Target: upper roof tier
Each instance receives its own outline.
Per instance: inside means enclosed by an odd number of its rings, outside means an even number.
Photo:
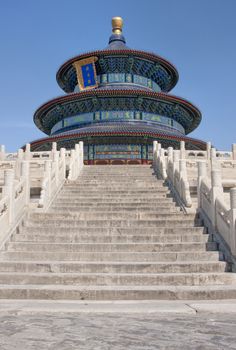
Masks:
[[[65,62],[58,70],[56,78],[59,85],[65,92],[69,93],[74,92],[77,84],[77,77],[76,70],[73,65],[74,62],[90,57],[97,57],[98,59],[95,63],[97,75],[113,73],[124,73],[143,76],[144,77],[152,80],[160,87],[161,91],[166,92],[170,91],[176,84],[178,80],[178,73],[175,67],[168,61],[155,54],[144,51],[131,49],[126,46],[126,42],[122,32],[123,20],[119,17],[113,17],[112,22],[113,32],[109,39],[109,45],[103,50],[93,51],[76,56]]]

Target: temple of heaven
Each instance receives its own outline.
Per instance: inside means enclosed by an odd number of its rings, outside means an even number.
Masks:
[[[186,100],[169,94],[170,90],[175,86],[178,80],[178,73],[175,67],[168,61],[152,53],[131,49],[126,45],[126,41],[122,33],[123,20],[119,17],[113,17],[112,22],[112,34],[109,39],[109,44],[104,50],[88,52],[75,57],[62,64],[57,73],[57,82],[67,95],[49,101],[38,108],[34,115],[34,122],[39,129],[49,136],[32,142],[30,147],[34,151],[45,151],[51,149],[52,142],[57,142],[57,147],[74,148],[74,144],[80,141],[84,141],[84,154],[85,164],[148,164],[152,162],[152,148],[153,140],[157,140],[166,148],[170,146],[178,149],[181,140],[185,141],[186,149],[197,150],[202,150],[206,149],[206,142],[185,136],[198,126],[201,120],[201,113],[195,106]]]

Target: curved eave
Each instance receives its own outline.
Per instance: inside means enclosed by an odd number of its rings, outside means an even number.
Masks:
[[[157,101],[161,101],[175,103],[179,105],[183,108],[187,110],[193,117],[193,122],[190,128],[186,132],[188,133],[192,131],[200,124],[201,118],[201,113],[198,108],[191,103],[186,100],[173,95],[143,90],[124,90],[120,89],[114,90],[92,89],[94,90],[90,90],[71,94],[56,98],[44,104],[35,111],[34,117],[34,121],[37,127],[42,131],[49,135],[51,130],[52,129],[43,124],[45,116],[50,110],[54,108],[59,104],[82,100],[88,98],[111,97],[140,97],[149,98],[153,99]]]
[[[178,81],[179,77],[177,69],[167,60],[153,53],[146,52],[141,50],[124,49],[122,50],[103,50],[93,51],[76,56],[70,59],[63,64],[58,70],[56,77],[58,84],[64,91],[65,87],[63,80],[64,75],[74,62],[88,57],[95,56],[99,58],[102,56],[108,56],[127,55],[125,56],[133,55],[162,65],[169,73],[171,77],[171,82],[170,86],[168,90],[169,91],[174,88]],[[66,90],[65,90],[67,92],[71,92]]]
[[[43,138],[31,142],[31,149],[34,150],[39,146],[45,143],[49,143],[77,139],[84,139],[87,137],[112,137],[116,136],[125,137],[129,136],[132,137],[150,137],[151,139],[155,139],[171,140],[179,142],[184,141],[198,147],[203,150],[207,149],[206,148],[206,143],[203,141],[183,136],[170,135],[162,133],[150,132],[144,133],[146,132],[124,132],[126,133],[118,132],[94,132],[93,134],[89,133],[81,135],[80,133],[72,133],[71,134],[61,135]]]

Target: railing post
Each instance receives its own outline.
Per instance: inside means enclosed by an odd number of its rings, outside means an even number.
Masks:
[[[209,161],[211,157],[211,142],[207,142],[206,153],[207,153],[207,157],[206,157]]]
[[[174,187],[175,185],[175,172],[178,171],[179,171],[179,160],[180,156],[179,154],[179,150],[174,150],[173,153],[173,176],[172,174],[173,182]]]
[[[66,175],[66,168],[65,153],[66,152],[65,148],[61,148],[60,151],[60,158],[62,162],[63,171],[62,169],[63,175],[63,179],[65,179]]]
[[[184,141],[180,141],[180,157],[181,159],[185,159],[185,142]]]
[[[156,141],[153,141],[153,154],[156,150],[157,152],[157,149],[158,141],[154,140]]]
[[[232,159],[235,160],[236,160],[236,144],[232,144]]]
[[[214,228],[217,228],[216,221],[216,199],[222,197],[223,197],[223,191],[221,175],[221,170],[219,169],[215,169],[211,171],[211,221],[213,225]]]
[[[4,185],[2,189],[2,195],[3,197],[8,196],[9,198],[9,226],[14,220],[14,199],[13,195],[14,189],[14,170],[10,169],[11,170],[5,170],[4,173]]]
[[[179,162],[179,169],[180,181],[180,185],[181,197],[184,202],[187,208],[192,206],[192,201],[191,199],[189,185],[187,176],[186,161],[185,159],[180,159]]]
[[[80,168],[81,170],[84,164],[84,145],[83,141],[81,141],[79,142],[80,152],[80,156],[79,154],[80,158]]]
[[[28,205],[30,201],[30,187],[29,170],[29,162],[27,161],[22,161],[21,164],[21,177],[25,179],[25,187],[26,185],[25,192],[25,204]]]
[[[75,149],[71,149],[70,154],[70,159],[69,174],[69,180],[74,180],[75,178],[75,161],[76,153]]]
[[[0,145],[0,161],[6,160],[5,159],[5,146],[4,145]]]
[[[172,174],[173,168],[173,147],[168,147],[167,160],[167,172],[168,178],[169,178],[172,183],[173,181],[173,176],[172,178],[173,172]]]
[[[23,149],[18,149],[17,153],[16,166],[16,178],[19,178],[21,175],[21,165],[24,158],[24,154]]]
[[[236,187],[230,190],[230,242],[231,250],[232,254],[236,257]]]
[[[201,208],[201,185],[202,179],[204,179],[207,175],[207,165],[206,161],[201,161],[199,162],[198,163],[198,171],[197,188],[198,204],[198,208]]]
[[[53,149],[52,158],[53,164],[55,168],[55,174],[56,186],[58,186],[59,178],[59,155],[58,151],[54,150]]]
[[[157,151],[158,143],[157,141],[153,141],[153,167],[155,172],[157,169]]]
[[[211,171],[214,170],[221,170],[221,164],[217,157],[216,153],[216,149],[214,148],[211,149],[211,154],[210,167]]]
[[[25,149],[24,159],[26,160],[30,160],[31,158],[31,145],[28,143],[27,142]]]
[[[52,151],[53,153],[57,152],[57,144],[58,143],[54,142],[52,144]]]
[[[168,149],[168,162],[171,161],[173,161],[173,147],[168,147],[167,151]]]
[[[44,166],[45,176],[44,174],[44,179],[47,179],[48,177],[48,185],[47,183],[48,188],[46,189],[45,187],[45,194],[47,191],[47,197],[51,198],[51,175],[52,165],[52,161],[50,160],[46,160]]]

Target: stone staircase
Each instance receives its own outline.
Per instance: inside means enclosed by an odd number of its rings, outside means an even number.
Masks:
[[[218,299],[236,298],[236,275],[226,271],[228,266],[224,261],[220,261],[216,243],[212,241],[212,237],[206,233],[199,218],[191,214],[185,215],[175,203],[168,189],[161,180],[157,179],[150,166],[120,166],[84,166],[82,173],[78,180],[65,185],[47,213],[33,213],[29,217],[6,245],[6,250],[0,253],[0,298],[19,299],[82,299],[109,300],[128,299],[132,300],[157,299]]]

